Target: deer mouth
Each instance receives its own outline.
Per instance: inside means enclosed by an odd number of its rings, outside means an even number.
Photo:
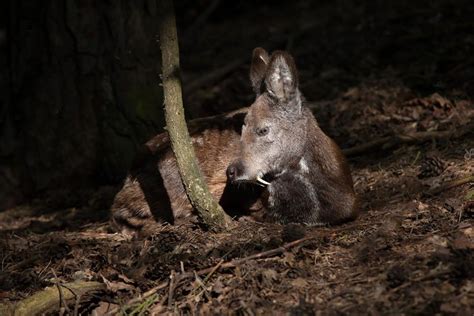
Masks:
[[[237,185],[244,184],[257,185],[261,187],[265,187],[271,184],[270,182],[266,181],[261,177],[257,177],[255,180],[247,179],[236,179],[231,181],[231,183]]]
[[[231,180],[231,183],[237,184],[241,184],[246,183],[256,185],[263,187],[267,187],[267,186],[271,185],[271,181],[276,178],[271,176],[267,174],[259,173],[255,179],[251,179],[242,177]]]
[[[281,175],[283,174],[283,172],[279,172],[273,171],[274,172],[263,173],[259,173],[256,179],[257,184],[261,185],[267,187],[265,186],[271,185],[271,182],[276,179]]]
[[[238,162],[237,163],[233,163],[227,168],[226,173],[228,181],[231,183],[239,184],[240,183],[248,183],[258,185],[262,187],[266,187],[270,185],[272,181],[282,174],[282,172],[270,171],[272,172],[265,172],[262,170],[258,171],[255,176],[250,176],[246,173],[242,163]]]

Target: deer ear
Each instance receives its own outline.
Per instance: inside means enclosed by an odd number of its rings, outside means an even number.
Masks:
[[[282,51],[276,51],[272,54],[267,71],[265,80],[266,88],[269,94],[281,103],[287,103],[298,97],[298,77],[295,63],[291,55]]]
[[[265,77],[266,72],[269,61],[269,56],[266,50],[260,47],[258,47],[253,50],[252,59],[250,71],[250,80],[254,91],[257,95],[261,95],[261,88],[262,82]]]

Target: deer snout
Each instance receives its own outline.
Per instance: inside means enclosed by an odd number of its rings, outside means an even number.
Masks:
[[[237,161],[232,163],[227,167],[226,174],[229,181],[233,182],[237,180],[238,178],[242,176],[244,168],[243,164],[239,161]]]

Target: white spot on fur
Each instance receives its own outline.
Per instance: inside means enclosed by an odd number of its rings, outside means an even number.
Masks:
[[[299,166],[301,171],[306,174],[309,173],[309,168],[307,163],[305,159],[303,157],[299,162]]]
[[[271,208],[275,206],[275,202],[273,196],[273,190],[271,185],[267,187],[267,189],[269,193],[267,202],[269,207]]]
[[[318,198],[314,187],[310,181],[304,176],[300,174],[296,174],[296,177],[303,183],[306,188],[308,192],[307,196],[313,203],[314,206],[318,200]],[[319,212],[316,216],[316,221],[319,221]]]

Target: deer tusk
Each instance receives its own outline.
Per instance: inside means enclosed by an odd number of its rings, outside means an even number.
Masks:
[[[266,186],[270,185],[270,183],[264,180],[260,177],[257,177],[257,182]]]

